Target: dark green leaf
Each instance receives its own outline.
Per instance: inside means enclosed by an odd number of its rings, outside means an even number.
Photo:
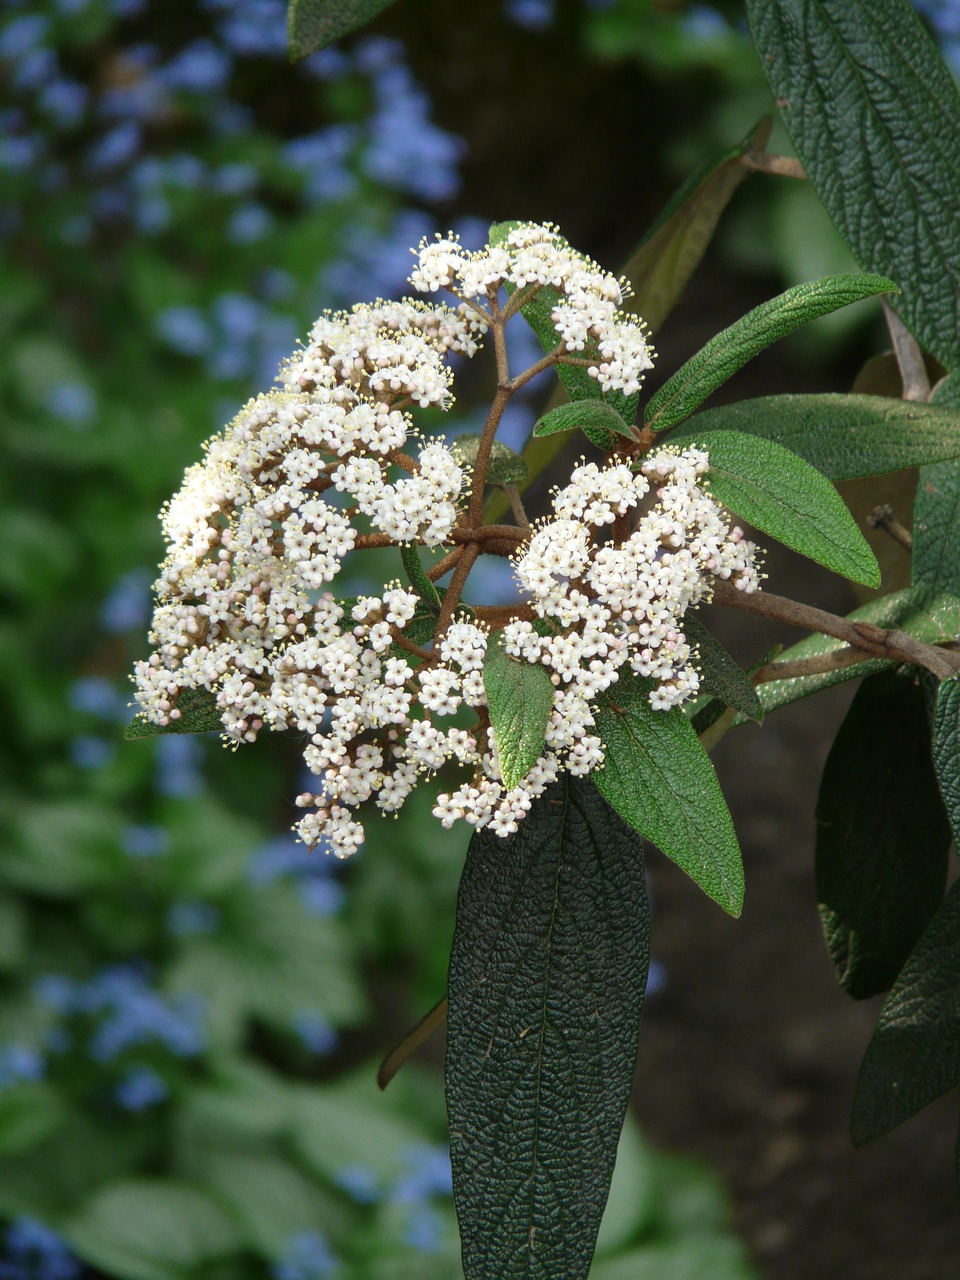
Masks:
[[[796,286],[754,309],[712,339],[659,389],[646,406],[643,419],[652,430],[664,431],[686,418],[716,389],[763,349],[812,320],[855,302],[877,294],[898,291],[893,281],[879,275],[838,275]]]
[[[717,499],[760,530],[840,574],[871,587],[880,586],[880,574],[876,558],[833,485],[805,461],[773,441],[732,431],[699,433],[695,442],[708,452],[710,460],[709,487]]]
[[[702,433],[729,430],[769,439],[794,452],[834,482],[896,471],[960,456],[960,421],[955,411],[933,405],[893,399],[881,395],[819,394],[770,396],[747,400],[698,413],[667,439],[671,445],[697,440]]]
[[[826,760],[817,806],[816,883],[825,940],[842,988],[858,1000],[888,990],[943,899],[951,834],[930,758],[930,734],[921,691],[913,677],[886,670],[865,680],[858,691]]]
[[[960,106],[956,85],[916,11],[903,0],[748,0],[747,9],[755,45],[792,141],[823,202],[861,267],[891,275],[903,289],[901,307],[905,320],[922,343],[948,367],[960,366],[960,173],[957,139],[960,134]]]
[[[635,422],[639,395],[635,394],[629,397],[618,391],[603,393],[598,382],[582,367],[560,364],[555,367],[570,400],[600,400],[611,406],[629,426]],[[561,340],[552,320],[552,312],[561,300],[561,296],[556,290],[544,285],[532,297],[530,301],[521,307],[521,313],[536,335],[545,353],[553,352]],[[502,245],[512,230],[521,224],[516,221],[496,223],[490,228],[490,245]]]
[[[673,309],[711,240],[720,217],[739,185],[751,171],[743,162],[743,156],[749,149],[765,147],[772,121],[766,116],[742,142],[709,161],[688,179],[670,201],[628,262],[623,273],[633,286],[633,296],[628,300],[627,308],[642,317],[652,329],[657,330]]]
[[[498,440],[494,440],[487,468],[486,479],[487,484],[508,484],[521,485],[526,481],[527,467],[520,455]],[[455,446],[464,466],[471,471],[475,465],[481,439],[480,434],[468,433],[456,437]]]
[[[602,400],[593,399],[568,402],[551,410],[536,422],[533,431],[534,437],[543,437],[576,429],[581,429],[595,445],[609,452],[618,447],[617,436],[637,440],[637,432],[627,425],[619,414]]]
[[[67,1111],[62,1096],[54,1087],[43,1081],[30,1081],[17,1084],[5,1084],[0,1091],[0,1156],[17,1155],[41,1142],[59,1129],[67,1118]]]
[[[932,597],[922,588],[908,588],[876,599],[847,615],[852,621],[867,621],[886,628],[898,628],[930,644],[950,642],[960,636],[960,600],[944,592]],[[851,666],[820,674],[767,682],[758,687],[758,695],[766,713],[837,684],[882,670],[890,665],[888,660],[868,658]],[[778,655],[778,661],[789,662],[817,658],[845,647],[841,640],[815,633]]]
[[[953,884],[941,906],[909,958],[884,1005],[860,1068],[853,1108],[852,1129],[854,1142],[858,1145],[888,1132],[960,1082],[960,880]]]
[[[933,759],[936,775],[949,820],[958,854],[960,854],[960,676],[955,676],[939,685],[933,719]]]
[[[138,714],[125,729],[124,737],[130,741],[165,734],[199,733],[222,730],[222,713],[217,707],[215,694],[204,688],[189,688],[181,691],[174,704],[180,712],[180,718],[164,726],[159,726],[146,719],[143,714]]]
[[[732,915],[740,915],[743,897],[743,868],[737,838],[713,768],[692,726],[680,708],[664,711],[652,710],[647,696],[650,684],[625,673],[596,710],[597,731],[605,746],[605,765],[594,776],[600,791],[621,817],[679,865],[711,897]]]
[[[759,723],[763,717],[763,710],[756,691],[749,678],[727,651],[692,613],[688,613],[683,620],[683,630],[689,642],[697,646],[699,653],[697,664],[704,691],[715,696],[727,706],[735,709],[748,718]]]
[[[401,558],[410,583],[421,599],[429,612],[435,615],[440,613],[441,599],[436,587],[424,569],[416,545],[410,544],[401,547]]]
[[[82,1259],[105,1272],[129,1280],[183,1280],[184,1274],[239,1250],[242,1240],[238,1229],[214,1198],[192,1187],[172,1181],[140,1178],[120,1182],[98,1193],[64,1229],[63,1234]]]
[[[488,643],[483,671],[484,686],[489,705],[491,723],[495,734],[504,786],[510,791],[519,785],[543,753],[546,730],[553,703],[554,688],[547,670],[541,665],[515,659],[507,655],[503,646],[503,632],[493,634]]]
[[[587,1275],[609,1186],[636,1061],[638,1031],[649,958],[649,920],[641,843],[586,780],[564,777],[538,798],[515,836],[503,840],[485,829],[472,838],[461,885],[450,965],[447,1088],[455,1198],[460,1219],[465,1280],[524,1280],[535,1275],[576,1280]]]
[[[392,4],[395,0],[290,0],[288,11],[288,40],[292,59],[303,58],[350,33],[371,20]]]
[[[913,581],[934,590],[945,590],[960,595],[960,462],[956,459],[922,467],[919,475],[914,510]],[[954,373],[937,387],[933,395],[934,403],[952,416],[954,438],[960,440],[960,375]]]

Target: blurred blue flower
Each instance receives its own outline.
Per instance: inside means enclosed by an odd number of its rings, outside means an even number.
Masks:
[[[258,170],[252,165],[241,162],[234,162],[222,165],[212,173],[212,185],[214,190],[224,195],[238,195],[247,194],[257,186],[259,179]]]
[[[418,1207],[406,1216],[402,1232],[402,1237],[405,1243],[414,1248],[424,1252],[438,1252],[442,1246],[444,1237],[444,1226],[442,1217],[433,1209]]]
[[[13,88],[20,91],[34,90],[56,79],[59,68],[57,56],[52,49],[35,49],[17,61],[12,79]]]
[[[302,882],[298,887],[298,896],[304,908],[309,914],[323,918],[329,917],[337,913],[344,903],[345,891],[338,882],[327,879],[312,878]]]
[[[70,758],[76,767],[87,770],[95,770],[101,768],[115,756],[115,743],[89,735],[80,735],[72,740],[70,744]]]
[[[325,1056],[333,1052],[339,1043],[339,1037],[336,1031],[320,1013],[310,1010],[304,1010],[297,1014],[293,1020],[293,1029],[303,1045],[314,1055]]]
[[[253,243],[263,238],[270,230],[273,220],[268,210],[262,205],[251,202],[243,205],[232,213],[227,224],[227,238],[237,244],[246,244]]]
[[[52,415],[75,425],[84,425],[92,419],[96,411],[96,399],[93,389],[85,383],[71,381],[58,383],[52,386],[46,397],[46,408]]]
[[[705,4],[693,4],[683,15],[681,22],[682,28],[687,35],[700,40],[710,40],[730,33],[730,28],[725,18],[712,6]]]
[[[39,140],[33,137],[20,136],[9,134],[0,137],[0,167],[11,172],[22,172],[35,164],[41,155],[42,148]]]
[[[129,18],[138,16],[143,13],[147,5],[147,0],[109,0],[112,12],[117,16],[123,18]]]
[[[199,1003],[186,997],[168,999],[150,987],[142,972],[130,965],[110,967],[86,983],[74,989],[70,1011],[99,1018],[90,1040],[89,1051],[95,1061],[111,1062],[129,1048],[150,1044],[160,1044],[177,1057],[194,1057],[203,1051],[205,1041]]]
[[[0,30],[0,59],[17,62],[41,45],[47,34],[50,24],[49,18],[38,14],[29,14],[13,19]]]
[[[363,154],[362,166],[370,176],[383,183],[432,201],[448,199],[457,193],[460,182],[457,166],[465,148],[463,140],[438,128],[429,118],[430,104],[426,94],[415,84],[405,66],[390,66],[378,72],[374,84],[377,111],[369,124],[369,143]]]
[[[198,307],[187,305],[176,305],[167,308],[158,315],[155,321],[155,328],[159,337],[178,353],[187,356],[199,356],[208,350],[212,339],[207,319]]]
[[[646,996],[649,997],[656,994],[663,989],[667,981],[667,973],[663,963],[653,958],[650,962],[647,984],[646,987]]]
[[[156,752],[156,788],[163,795],[182,798],[195,795],[202,791],[204,784],[199,768],[202,748],[195,739],[187,735],[170,734],[161,736],[157,739]]]
[[[152,195],[137,200],[135,207],[134,220],[139,230],[148,235],[155,234],[165,229],[170,224],[171,212],[169,204],[162,196]]]
[[[271,1270],[274,1280],[325,1280],[333,1274],[337,1266],[337,1260],[323,1235],[316,1231],[302,1231],[289,1238],[283,1256],[274,1263]]]
[[[155,1106],[166,1100],[169,1095],[169,1090],[163,1078],[152,1068],[143,1066],[136,1066],[129,1071],[116,1087],[114,1093],[115,1100],[123,1109],[133,1112],[140,1112]]]
[[[170,844],[169,833],[162,827],[144,824],[130,824],[124,828],[121,838],[123,847],[128,856],[138,859],[150,859],[162,856],[168,852]]]
[[[452,1177],[449,1150],[445,1145],[433,1146],[424,1144],[411,1148],[405,1155],[406,1170],[395,1182],[390,1191],[391,1200],[401,1204],[412,1204],[425,1201],[436,1195],[448,1196],[452,1194]]]
[[[321,286],[325,301],[343,305],[358,300],[393,296],[402,291],[412,265],[410,247],[433,230],[433,222],[424,212],[404,209],[397,215],[388,231],[383,233],[361,224],[351,227],[343,242],[340,257],[321,274]]]
[[[94,173],[100,173],[121,167],[131,160],[142,147],[143,139],[141,127],[137,122],[131,120],[119,123],[97,139],[87,152],[87,161],[90,168]]]
[[[358,1203],[368,1205],[375,1203],[382,1197],[383,1190],[375,1173],[371,1168],[361,1165],[349,1165],[339,1170],[334,1177],[336,1184]]]
[[[40,1080],[44,1074],[44,1059],[33,1049],[20,1045],[0,1046],[0,1091],[18,1083]]]
[[[84,676],[74,681],[70,688],[69,699],[71,708],[83,714],[91,715],[104,720],[117,720],[125,717],[126,708],[125,700],[112,681],[100,676]]]
[[[68,1014],[72,1008],[77,985],[73,980],[61,974],[45,974],[36,980],[33,987],[33,993],[36,999],[62,1015]]]
[[[284,158],[291,167],[302,172],[306,178],[306,196],[312,202],[322,202],[345,198],[355,188],[355,178],[348,168],[347,163],[358,140],[359,130],[355,125],[342,124],[331,126],[315,133],[296,138],[285,144],[283,151]]]
[[[232,66],[232,59],[226,51],[209,40],[201,38],[194,41],[183,49],[160,70],[159,77],[168,88],[203,93],[215,92],[223,88],[229,77]]]
[[[104,629],[113,634],[119,634],[141,629],[149,620],[151,612],[150,589],[153,575],[147,569],[139,568],[128,571],[117,580],[101,606],[100,619]]]
[[[168,911],[167,926],[171,934],[177,937],[185,937],[210,933],[216,929],[220,921],[220,913],[213,904],[199,900],[185,900],[173,904]]]
[[[4,1238],[6,1256],[0,1263],[0,1280],[76,1280],[83,1270],[80,1261],[71,1254],[63,1240],[51,1229],[35,1219],[17,1218],[7,1227]]]
[[[220,294],[212,306],[212,313],[215,321],[227,339],[233,343],[245,343],[255,337],[260,327],[263,315],[263,306],[250,295],[234,292]]]
[[[509,19],[524,29],[538,31],[548,29],[553,23],[555,16],[555,0],[505,0],[504,9]]]
[[[222,14],[219,24],[219,33],[223,41],[236,52],[249,56],[268,56],[283,57],[287,54],[286,6],[283,0],[205,0],[204,6]]]

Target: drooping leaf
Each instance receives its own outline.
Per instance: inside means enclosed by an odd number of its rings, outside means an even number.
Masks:
[[[873,600],[848,615],[849,620],[870,622],[888,629],[900,629],[929,644],[951,642],[960,636],[960,599],[944,592],[931,597],[923,588],[908,588]],[[886,659],[866,658],[861,662],[828,672],[766,682],[758,686],[758,695],[765,712],[770,712],[837,684],[877,672],[892,664]],[[817,658],[843,648],[842,640],[815,633],[781,653],[776,660],[784,663]]]
[[[931,762],[929,729],[921,689],[911,676],[887,671],[866,678],[855,696],[826,761],[817,804],[816,879],[820,913],[827,947],[843,990],[858,1000],[888,990],[943,899],[951,834]]]
[[[427,611],[434,615],[438,615],[441,607],[441,598],[436,587],[423,568],[416,545],[410,544],[401,547],[401,559],[411,585],[419,596]]]
[[[594,775],[599,790],[621,817],[688,873],[703,890],[733,916],[740,915],[744,887],[741,855],[733,826],[712,765],[691,724],[679,707],[666,711],[653,711],[648,698],[649,683],[624,673],[595,712],[597,731],[604,744],[605,766]]]
[[[765,396],[699,412],[667,438],[671,445],[697,440],[702,433],[730,430],[771,440],[797,454],[832,481],[861,478],[960,457],[960,416],[949,408],[873,395],[843,394]]]
[[[539,1275],[577,1280],[587,1275],[609,1186],[636,1060],[638,1032],[649,958],[649,923],[641,842],[607,805],[589,780],[564,777],[537,799],[516,835],[504,840],[485,829],[472,838],[461,884],[450,968],[446,1076],[455,1198],[461,1226],[465,1280],[520,1280]]]
[[[732,431],[699,433],[695,442],[707,451],[710,459],[709,486],[717,499],[757,528],[837,573],[874,588],[881,584],[876,558],[832,484],[808,463],[773,441]]]
[[[933,740],[932,749],[935,772],[952,831],[957,851],[960,855],[960,674],[941,683],[938,688],[933,721]]]
[[[853,1107],[852,1128],[854,1142],[858,1145],[885,1134],[960,1082],[960,881],[955,882],[907,962],[885,1002],[860,1068]]]
[[[713,695],[727,706],[736,710],[746,717],[759,723],[763,717],[763,709],[756,691],[749,678],[726,650],[693,614],[689,613],[683,619],[683,630],[689,642],[697,646],[699,653],[697,664],[701,679],[701,686],[705,692]]]
[[[600,400],[613,408],[626,424],[633,424],[636,418],[638,394],[627,396],[618,391],[603,392],[597,380],[591,377],[584,367],[557,364],[557,373],[571,400]],[[548,286],[542,286],[521,309],[521,313],[536,335],[545,353],[555,350],[561,340],[552,320],[552,312],[562,299],[558,291]],[[521,224],[515,220],[494,224],[490,230],[490,245],[503,245],[512,231]]]
[[[522,485],[526,479],[527,471],[526,463],[518,454],[500,441],[494,440],[487,468],[486,479],[487,484],[507,484]],[[468,433],[457,437],[455,442],[456,450],[466,468],[471,471],[476,463],[481,438],[480,434]]]
[[[769,137],[772,119],[765,117],[740,143],[708,161],[687,180],[669,202],[627,263],[623,273],[632,285],[634,295],[627,301],[627,308],[642,317],[654,332],[659,328],[675,306],[710,242],[720,217],[739,185],[752,172],[742,159],[749,150],[763,148]]]
[[[754,309],[712,339],[663,384],[647,404],[643,415],[646,425],[657,432],[664,431],[686,418],[715,390],[762,350],[814,319],[857,301],[882,293],[898,291],[893,281],[883,276],[866,275],[838,275],[796,286]]]
[[[392,4],[395,0],[290,0],[288,11],[288,40],[291,58],[296,59],[305,57],[350,33],[370,21]]]
[[[636,440],[636,433],[613,408],[600,399],[573,401],[557,406],[538,420],[533,429],[534,437],[544,437],[580,428],[596,446],[611,451],[618,447],[618,437]]]
[[[179,734],[199,733],[223,730],[222,713],[217,706],[216,695],[204,688],[188,688],[181,691],[174,704],[180,712],[180,719],[172,720],[167,726],[159,726],[148,720],[142,713],[137,715],[125,729],[124,736],[126,740],[134,740],[172,733]]]
[[[921,467],[914,508],[914,540],[912,560],[913,581],[932,590],[946,590],[960,595],[960,460],[956,459]],[[960,440],[960,375],[952,374],[934,390],[933,403],[952,416],[954,437]]]
[[[497,632],[488,641],[483,671],[484,686],[488,701],[491,723],[495,734],[504,784],[509,791],[519,785],[543,753],[546,730],[553,703],[554,688],[546,668],[541,665],[511,658],[503,646],[503,632]]]
[[[917,338],[948,367],[960,366],[960,171],[956,141],[960,133],[960,101],[953,78],[913,6],[903,0],[747,0],[747,10],[752,36],[790,137],[827,210],[862,268],[891,275],[904,291],[898,307]]]

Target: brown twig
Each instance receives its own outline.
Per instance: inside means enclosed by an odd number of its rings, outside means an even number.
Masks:
[[[390,1082],[414,1051],[442,1026],[447,1017],[448,999],[444,996],[421,1020],[386,1057],[383,1061],[378,1072],[377,1081],[382,1091]]]
[[[863,662],[869,657],[863,651],[852,646],[845,646],[808,658],[779,662],[775,661],[765,664],[752,673],[751,680],[754,685],[777,681],[831,673]]]
[[[480,546],[475,542],[471,542],[465,548],[455,568],[449,585],[445,594],[436,625],[434,639],[434,649],[438,648],[449,626],[460,603],[461,594],[472,567],[480,553]]]
[[[523,504],[518,487],[514,484],[504,484],[500,486],[509,499],[512,512],[518,528],[526,534],[530,532],[530,522]]]
[[[499,630],[514,620],[534,621],[537,616],[532,606],[518,604],[499,606],[474,606],[474,610],[479,620],[490,626],[492,630]]]
[[[900,545],[908,551],[912,551],[913,543],[912,533],[895,518],[892,507],[888,504],[882,504],[873,509],[868,516],[867,520],[871,527],[883,529],[887,533]]]

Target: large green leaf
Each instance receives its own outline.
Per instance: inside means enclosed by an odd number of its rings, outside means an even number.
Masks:
[[[651,1242],[616,1257],[602,1260],[590,1273],[591,1280],[757,1280],[745,1244],[729,1235],[695,1234],[685,1239]]]
[[[829,213],[862,268],[891,275],[904,291],[900,305],[905,319],[920,341],[949,368],[960,365],[960,152],[960,104],[955,83],[916,11],[902,0],[746,0],[753,40],[794,146]]]
[[[848,617],[851,621],[864,621],[890,629],[901,629],[924,642],[933,644],[954,641],[960,634],[960,599],[944,592],[931,597],[923,588],[908,588],[876,599],[852,612]],[[867,658],[862,662],[829,672],[767,682],[758,686],[758,695],[765,712],[775,710],[837,684],[882,670],[892,664],[886,659]],[[815,633],[781,653],[776,661],[791,662],[820,657],[845,647],[841,640]]]
[[[960,855],[960,674],[939,684],[933,720],[933,761],[937,779],[952,831],[955,845]]]
[[[703,690],[751,720],[762,722],[763,710],[758,695],[748,676],[739,666],[727,651],[691,612],[683,618],[683,630],[689,642],[696,645],[698,650],[697,664]]]
[[[702,433],[729,430],[766,438],[794,452],[834,482],[870,476],[960,457],[960,415],[949,408],[894,399],[880,395],[818,394],[769,396],[742,401],[698,413],[668,437],[670,445],[697,440]]]
[[[165,726],[160,726],[150,721],[141,713],[137,714],[125,729],[124,737],[130,741],[165,734],[189,734],[223,730],[222,713],[217,706],[216,695],[205,688],[188,688],[181,691],[176,700],[176,706],[180,711],[180,717]]]
[[[755,308],[712,339],[663,384],[647,404],[644,413],[645,425],[661,433],[686,418],[715,390],[762,350],[812,320],[855,302],[877,294],[897,291],[893,280],[877,275],[838,275],[796,286]]]
[[[293,59],[305,57],[353,31],[371,20],[392,4],[395,0],[290,0],[288,11],[288,38],[290,54]]]
[[[955,883],[909,958],[882,1009],[879,1021],[861,1064],[854,1101],[852,1123],[853,1139],[858,1145],[888,1132],[960,1082],[960,880]]]
[[[912,677],[886,670],[862,682],[826,760],[817,806],[816,883],[825,939],[842,988],[857,999],[888,990],[943,899],[951,834],[930,757],[930,734],[921,689]]]
[[[880,574],[876,558],[833,485],[805,461],[773,441],[732,431],[698,433],[695,442],[707,451],[710,459],[709,486],[717,499],[759,529],[819,563],[851,579],[871,587],[880,586]]]
[[[242,1245],[241,1232],[214,1198],[194,1187],[169,1180],[138,1178],[116,1184],[98,1193],[62,1231],[66,1239],[82,1259],[110,1275],[122,1276],[124,1280],[183,1280],[186,1273],[239,1251]]]
[[[922,467],[919,475],[914,510],[914,540],[912,566],[913,581],[934,590],[947,590],[960,595],[960,459]],[[933,403],[952,416],[955,436],[960,439],[960,374],[952,374],[934,390]]]
[[[461,1226],[465,1280],[527,1280],[534,1276],[576,1279],[587,1275],[609,1186],[634,1069],[649,954],[649,923],[641,842],[605,803],[590,781],[564,777],[539,798],[513,838],[501,839],[485,829],[472,838],[461,885],[450,965],[447,1088],[455,1198]]]
[[[687,180],[668,203],[629,260],[623,272],[633,288],[633,295],[627,305],[653,329],[657,330],[673,309],[709,244],[721,215],[740,184],[752,172],[742,159],[749,150],[765,146],[771,129],[771,117],[765,117],[740,143],[708,161]]]
[[[491,722],[496,739],[501,771],[505,786],[510,790],[518,786],[543,754],[547,726],[553,703],[554,689],[548,672],[543,666],[510,657],[503,647],[503,632],[498,632],[489,640],[483,671],[484,686],[489,706]]]
[[[708,895],[734,916],[741,912],[744,888],[742,860],[732,822],[711,763],[688,719],[678,707],[668,711],[653,711],[647,697],[650,684],[626,672],[596,710],[596,725],[605,749],[605,766],[594,775],[599,790],[622,818],[686,871]]]

